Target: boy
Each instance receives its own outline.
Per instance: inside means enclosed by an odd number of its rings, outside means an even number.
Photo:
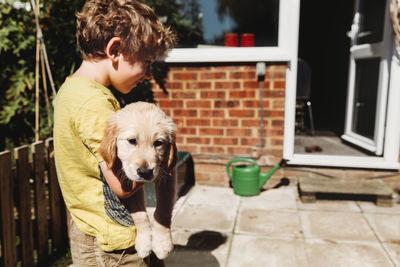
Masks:
[[[116,200],[130,197],[141,185],[133,183],[130,189],[123,189],[117,177],[107,166],[97,151],[103,135],[106,121],[110,115],[120,108],[116,99],[107,87],[111,85],[121,93],[127,94],[142,80],[150,77],[150,66],[155,59],[172,47],[174,36],[170,30],[162,25],[153,11],[147,6],[135,0],[87,0],[81,12],[77,14],[77,43],[83,58],[83,62],[77,71],[64,82],[57,94],[54,117],[55,122],[54,129],[55,161],[60,185],[66,205],[71,215],[69,234],[74,266],[119,266],[123,264],[131,266],[144,266],[144,261],[134,252],[135,228],[130,218],[126,218],[126,223],[119,222],[108,216],[105,210],[105,192],[113,192]]]

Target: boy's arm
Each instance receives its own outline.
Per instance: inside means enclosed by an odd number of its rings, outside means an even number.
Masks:
[[[132,182],[132,186],[129,191],[125,191],[122,187],[122,185],[119,179],[114,173],[112,170],[108,168],[106,163],[103,161],[99,163],[101,170],[111,190],[120,198],[124,199],[128,198],[133,195],[136,191],[143,187],[143,183],[137,183],[133,181]]]

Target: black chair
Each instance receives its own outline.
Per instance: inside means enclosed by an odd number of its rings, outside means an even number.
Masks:
[[[308,112],[308,121],[310,133],[311,135],[315,135],[314,123],[313,119],[311,99],[310,100],[311,88],[311,80],[312,72],[310,67],[303,59],[298,59],[297,82],[296,105],[296,122],[295,127],[296,129],[296,133],[307,131],[305,117]]]

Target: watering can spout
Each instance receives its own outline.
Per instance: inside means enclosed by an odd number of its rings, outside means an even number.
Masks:
[[[275,172],[275,171],[281,167],[285,166],[287,161],[288,160],[282,159],[279,163],[275,165],[272,169],[265,173],[260,173],[260,181],[259,188],[261,189],[263,186]]]

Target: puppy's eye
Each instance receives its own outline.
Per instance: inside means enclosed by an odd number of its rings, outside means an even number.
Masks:
[[[128,142],[133,145],[137,145],[137,140],[135,139],[128,139]]]
[[[161,141],[155,141],[154,143],[154,147],[158,147],[162,145],[164,143]]]

